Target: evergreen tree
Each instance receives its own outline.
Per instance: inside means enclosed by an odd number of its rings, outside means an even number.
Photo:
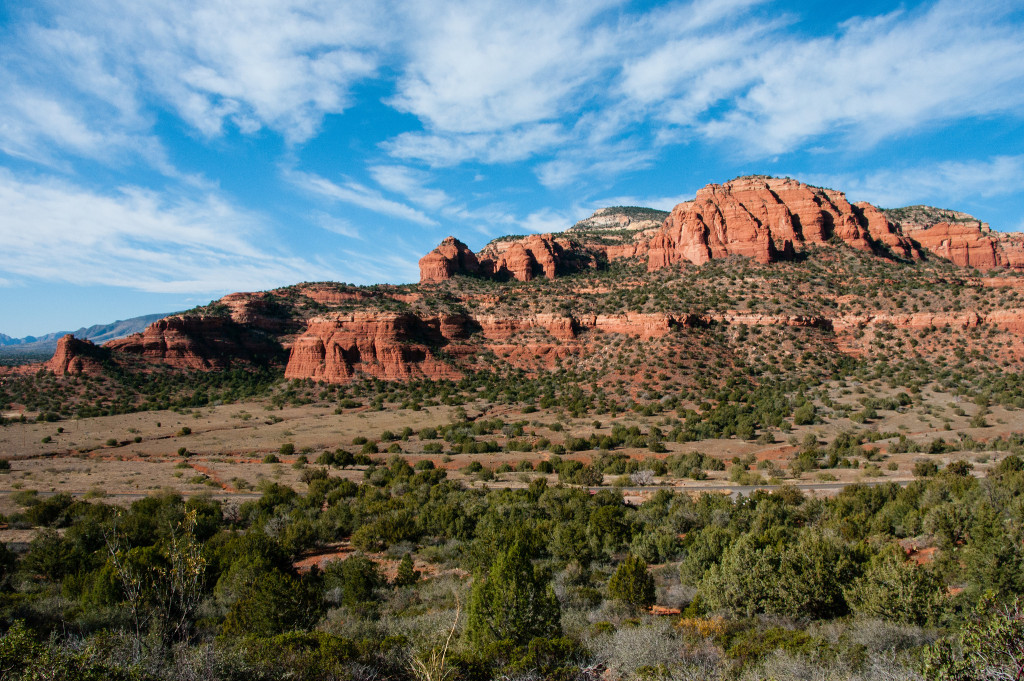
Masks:
[[[854,581],[844,593],[854,612],[861,615],[912,624],[924,624],[936,616],[943,600],[943,593],[940,581],[931,570],[905,558],[901,549],[893,543],[872,558],[863,577]]]
[[[414,584],[418,579],[420,575],[420,571],[414,569],[414,564],[410,553],[406,553],[401,561],[399,565],[394,583],[397,586],[408,586]]]
[[[653,577],[647,570],[647,566],[643,559],[630,553],[619,566],[610,579],[608,585],[608,592],[610,597],[620,600],[636,608],[649,607],[655,603],[655,585]]]
[[[524,645],[536,637],[552,637],[560,634],[560,611],[558,602],[551,587],[542,580],[517,540],[511,547],[497,555],[486,578],[479,574],[475,578],[468,605],[467,638],[477,647],[500,641],[510,641],[517,645]]]

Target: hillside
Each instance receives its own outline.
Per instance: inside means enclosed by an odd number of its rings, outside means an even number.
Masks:
[[[201,308],[155,322],[145,330],[104,344],[109,361],[198,370],[277,366],[289,378],[345,383],[365,377],[385,380],[456,379],[502,365],[535,375],[558,368],[597,372],[602,382],[644,383],[622,365],[629,353],[642,352],[665,367],[668,385],[693,384],[695,368],[705,362],[757,367],[754,376],[796,354],[812,373],[846,357],[864,358],[894,352],[905,358],[947,359],[953,347],[980,365],[1019,360],[1024,316],[1017,270],[1024,247],[1018,236],[998,234],[960,214],[919,207],[886,213],[868,204],[849,204],[841,192],[813,187],[792,180],[753,176],[707,187],[662,218],[664,214],[641,208],[606,208],[562,233],[500,238],[475,253],[452,237],[422,259],[420,285],[359,287],[328,283],[306,283],[265,292],[232,294]],[[47,367],[61,375],[71,361],[65,347]],[[756,343],[746,335],[756,328],[761,337]]]

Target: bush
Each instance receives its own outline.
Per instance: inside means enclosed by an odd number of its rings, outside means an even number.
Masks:
[[[815,423],[816,413],[816,407],[810,402],[805,402],[804,404],[796,409],[793,416],[794,424],[797,425],[809,425]]]
[[[655,603],[655,585],[653,576],[648,572],[646,563],[640,558],[630,553],[618,567],[610,579],[608,585],[608,593],[611,598],[619,600],[634,608],[649,607]]]
[[[408,586],[413,584],[419,579],[420,571],[414,569],[414,564],[410,553],[406,553],[403,557],[399,565],[394,583],[397,586]]]
[[[912,624],[924,624],[935,617],[944,597],[940,582],[930,570],[906,559],[902,550],[898,545],[890,544],[872,558],[864,575],[852,583],[844,593],[854,612],[869,617],[875,617],[891,621]]]
[[[385,586],[386,582],[376,563],[363,555],[357,553],[344,560],[331,562],[325,569],[323,574],[324,586],[328,598],[336,603],[352,606],[373,600],[375,589]]]
[[[531,563],[520,543],[516,541],[508,550],[498,553],[487,576],[479,574],[475,577],[467,609],[466,637],[478,648],[502,641],[509,641],[516,645],[524,645],[534,638],[557,636],[560,632],[560,606],[552,589],[540,576]]]

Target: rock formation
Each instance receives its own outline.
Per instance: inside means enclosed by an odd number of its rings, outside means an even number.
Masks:
[[[151,324],[145,331],[108,343],[104,347],[116,352],[139,357],[147,361],[184,369],[214,370],[228,368],[238,362],[265,364],[283,359],[284,348],[271,336],[222,316],[179,315],[165,318]]]
[[[553,367],[570,355],[585,356],[621,335],[655,343],[688,329],[715,326],[755,327],[776,326],[817,328],[850,353],[864,352],[876,329],[903,328],[922,331],[945,327],[969,331],[984,325],[1001,333],[1024,334],[1024,310],[1008,309],[963,310],[948,314],[931,312],[874,312],[859,306],[856,314],[817,305],[813,314],[773,305],[774,312],[723,310],[643,312],[572,304],[572,298],[608,294],[609,288],[639,276],[635,270],[624,279],[590,280],[561,289],[566,300],[543,300],[541,289],[491,287],[483,292],[477,287],[384,287],[362,288],[332,283],[302,284],[266,292],[231,294],[192,313],[163,318],[141,332],[99,347],[66,335],[45,368],[58,374],[99,371],[104,361],[132,361],[192,370],[216,370],[237,366],[283,366],[288,378],[346,382],[366,376],[389,380],[417,378],[452,379],[485,367],[496,357],[527,370]],[[963,267],[1024,269],[1024,235],[1002,235],[964,214],[922,207],[882,210],[866,203],[850,204],[842,192],[808,186],[793,180],[754,176],[706,187],[667,214],[633,207],[601,210],[564,233],[505,238],[493,241],[476,254],[452,236],[420,260],[421,283],[436,284],[463,275],[526,282],[539,277],[552,278],[629,258],[653,271],[679,263],[703,264],[713,259],[737,255],[768,264],[812,247],[828,248],[840,241],[853,248],[895,261],[918,259],[927,251]],[[1014,286],[1020,278],[1001,276],[978,282],[986,286]],[[573,309],[601,310],[597,313],[577,312]]]
[[[698,191],[695,199],[676,206],[659,232],[651,239],[648,249],[648,268],[653,270],[680,262],[702,265],[712,259],[735,255],[747,256],[763,263],[773,262],[782,254],[801,249],[806,245],[823,245],[835,236],[858,250],[906,258],[920,258],[920,252],[909,239],[903,237],[882,212],[869,204],[850,205],[842,192],[813,187],[793,180],[754,176],[741,178],[722,185],[709,185]]]
[[[433,283],[447,280],[456,274],[475,274],[479,268],[479,264],[475,255],[465,244],[449,235],[439,246],[419,260],[420,283]]]
[[[578,240],[551,234],[502,239],[490,243],[475,255],[463,244],[450,237],[420,261],[421,283],[436,283],[461,273],[478,273],[485,276],[526,281],[542,274],[550,279],[562,272],[578,271],[605,261],[646,256],[648,269],[653,270],[683,262],[701,265],[712,259],[738,254],[768,264],[810,245],[824,245],[836,237],[856,249],[886,257],[917,259],[923,255],[915,242],[902,233],[883,211],[867,203],[850,204],[842,192],[814,187],[789,179],[752,176],[702,188],[693,200],[678,204],[657,229],[649,214],[645,220],[633,222],[627,214],[599,211],[564,234],[580,235]],[[631,238],[622,239],[622,230],[633,231]],[[599,238],[602,232],[614,233],[616,238]]]
[[[332,382],[345,382],[360,374],[388,380],[399,380],[411,378],[456,378],[462,373],[440,357],[441,349],[453,341],[465,339],[468,320],[458,316],[445,316],[424,320],[412,314],[364,312],[313,319],[292,347],[285,373],[285,378],[310,378]]]
[[[110,356],[110,352],[106,348],[98,346],[87,340],[81,340],[70,334],[66,334],[59,340],[53,357],[44,364],[44,368],[59,376],[70,374],[97,374],[102,372],[102,361]]]
[[[596,266],[595,255],[580,244],[568,238],[558,238],[550,234],[498,240],[490,243],[476,255],[464,244],[453,237],[449,237],[419,261],[420,271],[420,283],[436,283],[450,279],[457,274],[475,274],[501,280],[529,281],[540,275],[552,279],[558,274],[577,271]]]
[[[1017,234],[997,234],[988,229],[988,225],[975,221],[967,222],[943,222],[915,229],[908,232],[914,240],[933,253],[954,263],[959,266],[986,269],[1002,267],[1024,271],[1024,236]]]

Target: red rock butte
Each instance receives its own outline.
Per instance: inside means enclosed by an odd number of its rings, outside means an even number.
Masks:
[[[843,192],[811,186],[791,179],[751,176],[701,188],[693,200],[678,204],[653,234],[642,234],[631,243],[611,244],[575,239],[566,233],[537,235],[494,241],[475,254],[464,244],[451,236],[420,260],[420,283],[436,283],[463,274],[528,281],[536,276],[555,277],[564,270],[572,271],[623,258],[645,258],[650,271],[680,263],[703,264],[711,260],[733,255],[746,256],[764,264],[774,262],[812,246],[826,246],[838,240],[853,248],[887,258],[920,259],[928,252],[959,265],[984,269],[998,267],[1024,270],[1024,237],[1018,234],[998,234],[979,221],[912,223],[904,227],[890,220],[884,211],[866,202],[851,204]]]
[[[943,259],[962,267],[1024,271],[1024,235],[996,233],[970,215],[920,206],[885,211],[866,203],[851,204],[842,192],[810,186],[790,179],[753,176],[707,186],[669,212],[640,208],[606,208],[562,233],[498,238],[476,253],[451,236],[420,260],[421,286],[362,288],[330,283],[304,284],[259,293],[235,293],[189,313],[170,316],[153,323],[145,331],[99,346],[66,335],[52,359],[41,367],[56,374],[101,372],[105,362],[186,370],[214,371],[240,366],[284,366],[284,377],[340,383],[369,377],[387,380],[456,379],[498,358],[529,371],[552,369],[568,356],[584,357],[618,334],[649,342],[686,330],[720,325],[807,327],[826,333],[841,351],[856,355],[864,346],[855,339],[878,327],[991,329],[1017,335],[1024,333],[1024,311],[1017,306],[1001,310],[897,313],[867,309],[854,314],[826,306],[809,315],[796,310],[767,313],[731,309],[642,311],[611,308],[597,312],[574,309],[568,300],[548,300],[535,309],[516,301],[501,303],[509,289],[496,285],[460,287],[457,276],[525,282],[606,268],[611,261],[632,260],[652,272],[673,266],[698,267],[716,259],[738,255],[766,265],[783,260],[798,260],[812,248],[826,254],[848,247],[893,264]],[[584,277],[568,288],[582,295],[608,285]],[[1016,285],[1020,277],[1003,275],[984,280],[986,286]],[[526,297],[543,299],[543,286]]]

